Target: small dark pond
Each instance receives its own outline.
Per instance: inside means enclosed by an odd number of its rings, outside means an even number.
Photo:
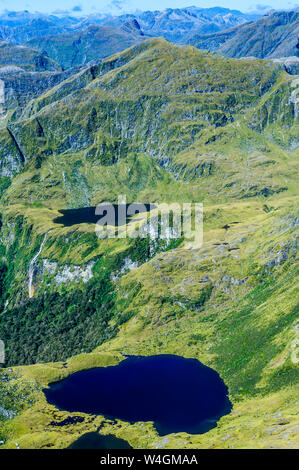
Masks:
[[[91,432],[83,435],[69,446],[68,449],[130,449],[132,448],[127,441],[117,438],[112,435],[101,435],[96,432]]]
[[[53,220],[54,223],[62,224],[67,227],[78,224],[85,223],[101,223],[101,219],[105,224],[107,216],[112,215],[110,224],[108,225],[121,226],[129,222],[135,213],[141,213],[148,212],[157,206],[154,205],[137,203],[131,204],[101,204],[101,213],[96,215],[96,206],[87,207],[75,209],[70,209],[58,210],[62,215]],[[110,213],[113,207],[113,215]]]
[[[51,385],[44,392],[49,403],[61,409],[71,412],[81,412],[103,415],[110,418],[117,418],[133,423],[140,421],[153,421],[158,432],[161,435],[183,431],[191,434],[204,433],[216,426],[218,420],[224,415],[230,413],[232,406],[228,397],[228,389],[216,371],[204,365],[196,359],[186,359],[180,356],[168,355],[157,355],[148,357],[130,356],[116,366],[112,366],[81,371],[73,374],[62,381]]]

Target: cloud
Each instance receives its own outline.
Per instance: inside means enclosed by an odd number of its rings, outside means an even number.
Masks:
[[[82,7],[79,5],[77,5],[72,8],[72,12],[82,12]]]
[[[66,15],[70,14],[70,11],[68,10],[57,9],[51,12],[53,13],[51,14],[56,15]]]
[[[255,5],[255,10],[258,11],[263,11],[272,9],[272,7],[268,5],[258,4]]]
[[[108,7],[111,8],[115,8],[119,10],[122,10],[125,4],[127,3],[126,0],[113,0],[109,3]]]

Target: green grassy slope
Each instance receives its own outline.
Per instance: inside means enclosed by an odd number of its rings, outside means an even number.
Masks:
[[[1,289],[0,336],[8,343],[7,358],[18,377],[10,382],[5,408],[18,413],[13,420],[0,422],[5,447],[15,447],[16,441],[22,448],[66,447],[83,433],[102,427],[101,432],[112,433],[129,441],[133,447],[210,447],[297,447],[299,438],[295,435],[298,405],[295,398],[298,373],[296,358],[298,310],[297,217],[298,120],[293,96],[298,82],[268,62],[230,60],[189,47],[174,46],[164,40],[154,39],[105,60],[102,65],[84,70],[28,105],[21,117],[10,119],[9,130],[0,130],[2,169]],[[82,423],[61,428],[54,425],[69,415],[46,404],[40,387],[80,369],[119,362],[127,353],[144,355],[168,353],[197,358],[218,371],[227,384],[234,407],[233,412],[221,420],[217,428],[199,436],[181,433],[159,438],[151,423],[116,423],[82,414]],[[92,223],[66,227],[53,223],[61,208],[90,206],[105,200],[116,201],[119,194],[126,194],[128,202],[204,202],[204,245],[199,249],[186,244],[184,240],[151,246],[148,240],[97,240]],[[28,268],[47,231],[48,235],[38,262],[34,298],[28,299]],[[65,275],[67,270],[87,270],[90,262],[93,276],[87,283]],[[17,398],[24,388],[23,408],[16,407]],[[133,270],[125,269],[128,260],[135,265]],[[53,271],[45,270],[45,263],[52,263]],[[1,386],[6,394],[7,383],[3,380]]]

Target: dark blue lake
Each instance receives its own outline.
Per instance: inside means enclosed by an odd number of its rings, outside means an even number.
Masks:
[[[224,415],[230,413],[232,406],[228,397],[228,389],[216,371],[204,365],[196,359],[187,359],[179,356],[169,355],[158,355],[146,357],[131,356],[115,366],[90,369],[75,373],[60,382],[52,384],[44,392],[48,402],[61,409],[71,412],[77,411],[93,414],[99,414],[111,418],[116,418],[133,423],[140,421],[153,421],[158,433],[162,435],[183,431],[192,434],[204,433],[216,426],[218,420]]]
[[[83,435],[70,445],[67,449],[130,449],[132,448],[127,441],[117,438],[112,435],[101,435],[96,432],[91,432]]]
[[[114,204],[102,203],[99,207],[101,206],[101,215],[96,215],[96,206],[87,207],[72,209],[62,209],[58,211],[62,214],[53,220],[54,223],[62,224],[64,226],[69,227],[73,225],[84,223],[91,223],[95,224],[97,223],[101,225],[101,220],[103,220],[103,225],[106,220],[105,217],[112,209],[114,217],[111,218],[110,224],[116,226],[120,226],[130,222],[132,218],[132,215],[128,215],[128,211],[131,214],[148,212],[156,207],[155,205],[137,203],[129,204]]]

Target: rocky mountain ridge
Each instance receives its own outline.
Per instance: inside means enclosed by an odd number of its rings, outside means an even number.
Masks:
[[[190,44],[200,49],[204,49],[219,53],[227,57],[240,58],[244,57],[275,58],[297,57],[299,40],[298,10],[273,12],[259,18],[236,11],[219,8],[203,9],[192,7],[183,9],[168,9],[164,11],[144,12],[137,15],[128,14],[115,17],[92,15],[82,18],[28,15],[21,21],[21,14],[17,22],[3,20],[9,34],[2,29],[2,36],[16,42],[27,40],[25,47],[37,50],[31,55],[40,53],[40,65],[49,63],[50,58],[64,69],[85,64],[91,61],[98,61],[138,43],[148,37],[160,36],[179,44]],[[15,28],[28,28],[31,34],[20,38]],[[293,72],[297,70],[296,64],[284,68]],[[20,65],[14,63],[6,65]],[[16,56],[20,53],[16,50]]]
[[[299,56],[299,9],[294,11],[276,12],[265,16],[253,22],[238,26],[223,32],[206,35],[196,34],[188,40],[188,43],[199,48],[217,52],[225,56],[237,58],[245,57],[268,58],[275,58],[293,56]]]
[[[65,15],[59,16],[25,12],[11,12],[0,15],[0,35],[5,39],[11,42],[19,43],[24,43],[34,38],[77,32],[91,25],[99,25],[115,27],[119,27],[123,24],[129,21],[135,20],[140,24],[143,31],[150,36],[163,36],[175,42],[183,40],[191,31],[201,30],[206,32],[217,31],[257,18],[258,14],[248,14],[235,10],[231,10],[224,8],[205,8],[190,7],[181,9],[173,9],[169,8],[162,11],[147,11],[136,14],[126,14],[118,16],[114,16],[102,14],[95,14],[84,16],[79,16]]]
[[[61,71],[61,66],[53,60],[46,55],[41,53],[35,49],[25,45],[15,45],[10,43],[6,41],[0,41],[0,67],[13,65],[21,68],[24,70],[33,72],[54,71]]]
[[[121,51],[144,40],[145,36],[136,20],[131,20],[118,27],[114,27],[98,25],[91,25],[80,31],[73,33],[58,34],[54,36],[48,36],[37,39],[30,40],[26,45],[41,51],[59,63],[65,69],[76,66],[85,64],[93,60],[97,61]]]

